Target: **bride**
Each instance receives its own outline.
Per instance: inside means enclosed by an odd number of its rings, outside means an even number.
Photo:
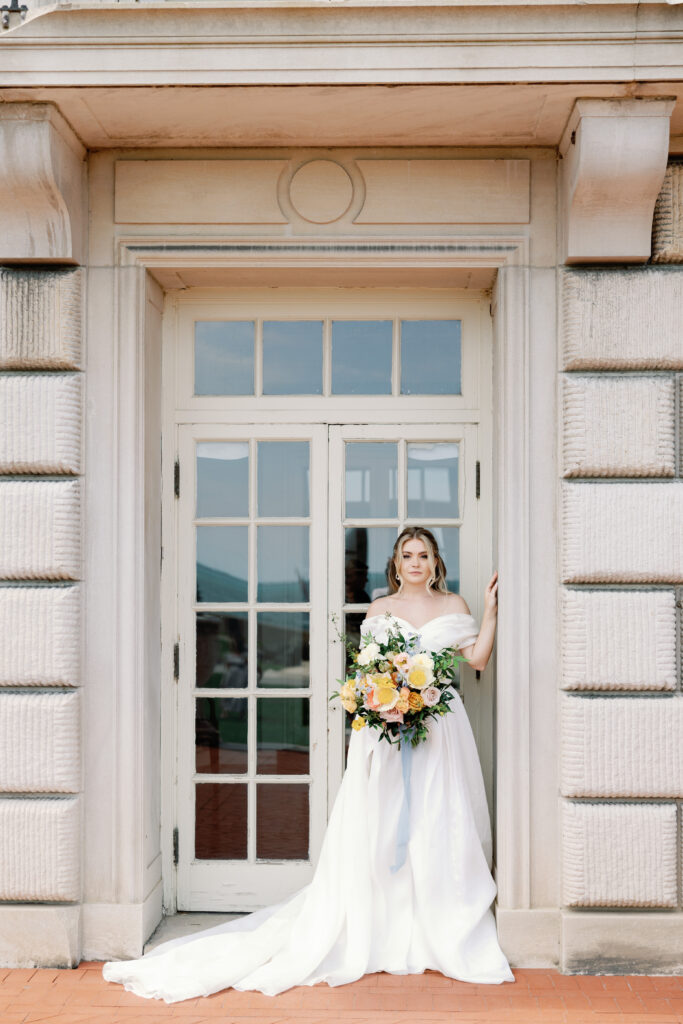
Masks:
[[[141,996],[159,998],[169,1003],[209,994],[230,987],[274,995],[293,986],[324,982],[334,986],[349,983],[368,973],[412,974],[431,969],[461,981],[496,984],[516,980],[498,943],[491,905],[497,890],[491,874],[491,830],[481,769],[472,731],[459,694],[451,702],[452,713],[432,722],[427,740],[414,749],[411,756],[408,842],[405,857],[396,858],[400,816],[404,797],[401,755],[372,728],[352,732],[346,770],[334,805],[312,882],[284,901],[210,929],[164,943],[138,960],[105,963],[102,976]],[[445,567],[432,532],[409,526],[398,536],[389,565],[389,594],[372,602],[360,631],[382,641],[392,624],[398,623],[404,636],[419,635],[422,647],[432,651],[456,646],[475,669],[484,670],[492,651],[497,615],[497,572],[486,586],[483,620],[480,629],[462,597],[447,592]]]

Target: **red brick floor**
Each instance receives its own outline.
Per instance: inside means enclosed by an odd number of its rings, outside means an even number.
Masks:
[[[683,977],[562,975],[552,970],[514,969],[516,983],[482,986],[453,981],[433,972],[411,976],[370,975],[353,984],[332,988],[325,985],[295,988],[273,998],[256,993],[227,990],[210,997],[171,1004],[139,998],[102,979],[100,963],[83,963],[75,970],[0,970],[0,1024],[46,1022],[53,1024],[195,1024],[220,1021],[226,1024],[420,1024],[495,1024],[499,1022],[566,1022],[570,1024],[615,1024],[619,1022],[662,1024],[683,1021]]]

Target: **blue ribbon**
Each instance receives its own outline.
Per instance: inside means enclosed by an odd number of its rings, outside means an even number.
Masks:
[[[404,733],[401,744],[401,756],[403,783],[403,799],[397,828],[396,845],[396,863],[389,868],[393,874],[402,867],[407,857],[407,850],[410,833],[410,788],[412,753],[413,749],[410,736]]]

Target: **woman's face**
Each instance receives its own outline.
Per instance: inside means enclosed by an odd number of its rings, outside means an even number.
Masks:
[[[425,584],[431,575],[428,551],[423,540],[416,537],[405,541],[402,547],[400,566],[400,573],[405,583],[420,584]]]

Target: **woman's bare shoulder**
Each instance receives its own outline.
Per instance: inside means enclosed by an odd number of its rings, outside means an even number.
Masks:
[[[389,603],[390,599],[385,595],[374,600],[370,605],[366,613],[366,619],[376,615],[382,615],[390,610]]]
[[[454,612],[452,613],[459,612],[466,614],[471,614],[468,606],[464,598],[457,594],[449,592],[445,597],[445,613]]]

